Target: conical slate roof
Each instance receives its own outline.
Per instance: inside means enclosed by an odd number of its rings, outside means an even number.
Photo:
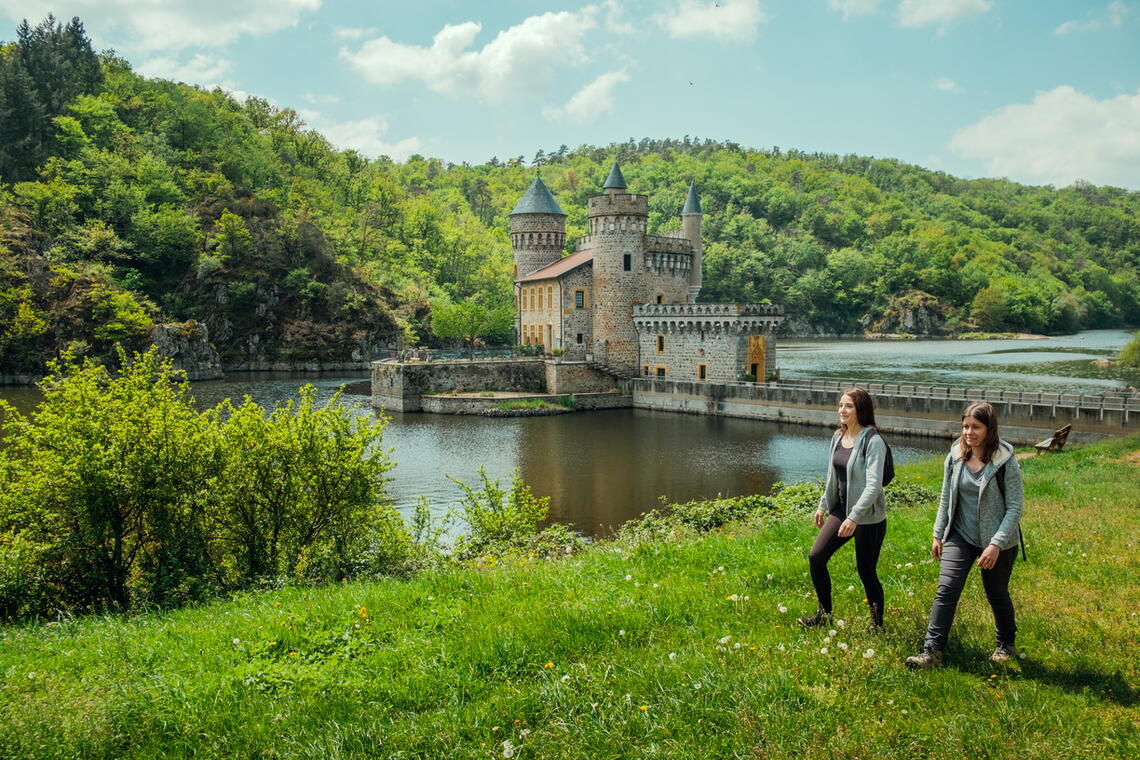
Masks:
[[[688,194],[681,214],[701,214],[703,213],[697,192],[695,182],[691,182]]]
[[[604,184],[603,189],[627,189],[627,184],[616,160]]]
[[[536,176],[510,215],[536,213],[566,216],[564,211],[540,177]]]

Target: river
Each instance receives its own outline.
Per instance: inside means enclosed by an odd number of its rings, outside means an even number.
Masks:
[[[388,492],[405,515],[423,495],[441,515],[462,496],[452,477],[475,484],[478,467],[505,483],[516,468],[537,494],[551,498],[550,518],[598,536],[661,502],[767,492],[774,482],[815,478],[823,474],[828,434],[825,429],[758,421],[684,415],[629,409],[547,417],[491,418],[392,413],[384,438],[396,462]],[[1030,341],[871,341],[781,340],[777,357],[784,377],[918,383],[956,386],[1092,392],[1140,380],[1113,368],[1097,367],[1095,360],[1112,357],[1130,337],[1119,329]],[[357,414],[372,414],[367,376],[362,374],[335,377],[277,373],[232,374],[224,380],[193,383],[193,392],[201,408],[246,395],[266,407],[295,398],[298,386],[312,382],[322,400],[344,387],[343,399]],[[944,452],[950,439],[944,440],[890,436],[896,463]],[[0,394],[27,411],[38,396],[32,389],[4,388]]]

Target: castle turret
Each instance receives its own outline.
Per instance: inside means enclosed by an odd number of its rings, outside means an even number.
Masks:
[[[515,280],[558,261],[562,256],[565,240],[565,212],[540,178],[537,175],[510,215],[510,235],[514,254]]]
[[[589,198],[589,229],[593,244],[594,301],[593,306],[593,336],[601,345],[595,345],[595,351],[603,361],[615,367],[634,370],[638,362],[637,337],[632,318],[633,305],[644,301],[647,292],[645,262],[645,237],[648,219],[648,196],[629,193],[619,166],[616,161],[605,183],[602,194]]]
[[[692,242],[693,250],[692,267],[689,274],[689,303],[695,303],[702,287],[702,266],[703,248],[701,230],[703,214],[696,188],[694,181],[690,186],[682,212],[682,230],[685,238]]]

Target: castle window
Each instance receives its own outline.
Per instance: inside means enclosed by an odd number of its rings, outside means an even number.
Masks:
[[[541,311],[544,307],[543,296],[543,292],[540,286],[538,289],[537,302],[537,308]]]
[[[574,296],[575,308],[580,309],[585,308],[585,291],[581,289],[575,289]]]
[[[665,349],[665,335],[656,335],[656,353],[664,353]]]
[[[643,365],[643,375],[645,376],[649,376],[650,372],[649,371],[649,365]]]
[[[664,302],[664,295],[659,293],[658,293],[656,297],[656,303],[659,304],[663,304]]]
[[[553,289],[553,285],[547,285],[547,301],[548,307],[552,309],[554,308]]]
[[[582,333],[577,333],[576,336],[576,342],[577,344],[581,344],[583,343],[583,339],[584,337]]]
[[[663,366],[657,366],[655,369],[656,373],[656,377],[661,378],[666,378],[666,368]]]
[[[707,380],[707,364],[699,364],[697,367],[697,375],[699,380]]]
[[[623,256],[623,271],[631,271],[632,259],[632,254],[626,252]]]

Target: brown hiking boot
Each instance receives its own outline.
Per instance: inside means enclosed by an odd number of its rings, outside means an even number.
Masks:
[[[990,660],[996,663],[1006,663],[1018,657],[1018,652],[1015,646],[1011,644],[998,644],[994,651],[991,655]]]
[[[907,658],[905,662],[908,667],[915,670],[936,668],[942,666],[944,657],[943,652],[939,650],[925,650],[921,653]]]
[[[833,619],[832,614],[821,609],[811,616],[803,617],[798,618],[799,624],[805,628],[820,627],[825,627],[831,624]]]

